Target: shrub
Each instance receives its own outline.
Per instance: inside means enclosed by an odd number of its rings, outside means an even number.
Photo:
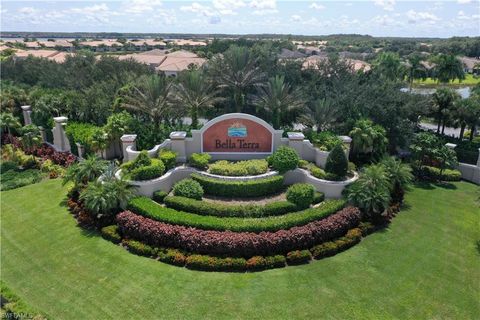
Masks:
[[[118,232],[118,226],[116,225],[112,225],[104,227],[101,230],[101,234],[103,238],[110,241],[114,243],[120,243],[122,239],[121,238],[120,234]]]
[[[311,260],[311,255],[310,251],[306,250],[296,250],[287,253],[286,260],[289,265],[295,265],[307,263]]]
[[[348,231],[345,236],[338,239],[334,241],[326,242],[316,246],[311,249],[310,250],[312,254],[315,259],[320,259],[325,257],[332,256],[353,246],[361,241],[362,233],[361,228],[355,228]]]
[[[211,156],[207,153],[200,153],[202,154],[197,153],[193,153],[190,157],[189,162],[189,164],[193,167],[203,170],[207,169],[209,161],[211,160]]]
[[[179,266],[184,266],[186,261],[186,255],[182,252],[180,250],[174,249],[169,249],[159,248],[156,253],[160,261],[171,264]]]
[[[414,168],[414,175],[423,180],[440,181],[461,181],[461,172],[455,169],[451,170],[452,169],[446,169],[442,172],[439,168],[428,166],[423,166]]]
[[[252,271],[257,271],[276,268],[283,267],[285,267],[286,263],[286,259],[285,256],[281,255],[277,255],[273,256],[256,256],[249,258],[246,262],[246,269]]]
[[[11,161],[2,161],[0,164],[0,173],[2,173],[6,172],[10,170],[17,170],[18,168],[16,163]]]
[[[132,170],[140,167],[147,166],[151,165],[151,160],[149,156],[148,157],[148,152],[145,150],[144,150],[139,153],[139,154],[132,162],[132,164],[130,168],[128,169]]]
[[[295,204],[300,208],[304,209],[309,207],[312,203],[314,198],[315,193],[315,189],[313,185],[309,184],[302,183],[298,183],[290,186],[287,190],[286,196],[287,200]]]
[[[163,203],[165,198],[166,198],[168,194],[169,193],[161,190],[160,190],[153,193],[153,200],[158,203]]]
[[[303,169],[308,169],[310,165],[311,164],[307,161],[302,159],[300,159],[298,163],[298,167],[299,167]]]
[[[325,200],[325,196],[324,193],[320,192],[315,192],[313,199],[312,205],[313,204],[317,204],[322,202]]]
[[[241,232],[200,230],[193,228],[159,222],[137,215],[127,210],[117,215],[116,220],[122,234],[130,238],[145,242],[153,246],[162,246],[176,248],[201,254],[226,255],[233,257],[250,257],[260,255],[266,255],[279,254],[312,247],[317,244],[322,243],[343,235],[348,230],[357,226],[361,216],[359,209],[352,207],[347,207],[324,219],[312,222],[302,226],[274,232],[262,232],[258,234],[249,232]]]
[[[122,244],[124,244],[130,252],[140,255],[145,256],[151,256],[155,255],[155,250],[150,246],[141,242],[134,240],[123,240]]]
[[[221,160],[209,165],[209,172],[213,174],[228,176],[247,176],[265,174],[268,170],[268,162],[263,159],[256,159],[252,160],[248,160],[244,161],[232,162]]]
[[[47,173],[49,174],[50,178],[53,178],[62,177],[65,175],[66,171],[62,166],[54,164],[52,160],[46,160],[42,163],[40,168],[42,172]]]
[[[239,232],[251,232],[274,231],[282,229],[288,229],[292,227],[302,225],[325,218],[342,208],[344,204],[344,200],[331,200],[324,203],[320,206],[316,208],[312,208],[299,212],[292,213],[281,216],[258,218],[242,218],[232,217],[224,218],[212,216],[204,216],[186,212],[178,211],[160,206],[149,198],[142,197],[132,198],[128,206],[129,210],[146,217],[162,222],[172,224],[209,230],[215,230],[222,231],[229,230]]]
[[[245,270],[246,266],[246,260],[243,258],[234,258],[228,257],[226,258],[203,255],[194,254],[186,257],[186,267],[191,269],[209,271],[241,271]]]
[[[293,148],[285,146],[280,146],[272,155],[270,159],[272,168],[280,173],[284,173],[290,170],[294,170],[298,165],[300,159],[298,153]]]
[[[176,152],[173,151],[168,149],[160,149],[159,154],[159,158],[164,164],[167,171],[174,168],[176,165],[176,160],[177,156]]]
[[[65,132],[70,142],[71,147],[73,152],[78,155],[78,151],[77,148],[76,143],[79,143],[84,146],[86,154],[92,153],[92,144],[94,135],[97,131],[101,130],[101,128],[91,124],[85,123],[73,122],[69,122],[66,127]]]
[[[271,202],[263,206],[261,205],[228,205],[219,203],[195,200],[183,197],[169,196],[164,199],[166,206],[178,210],[203,215],[223,217],[259,217],[277,215],[281,215],[299,210],[296,205],[290,202],[286,201]]]
[[[207,177],[194,173],[191,178],[199,182],[202,186],[206,194],[228,197],[259,197],[273,194],[278,192],[283,189],[283,176],[275,176],[259,179],[244,181],[229,181]]]
[[[310,169],[311,174],[315,177],[319,179],[326,179],[326,174],[324,170],[316,166],[312,166]]]
[[[198,200],[201,200],[203,196],[204,192],[204,191],[201,185],[196,181],[192,179],[183,179],[175,184],[173,187],[173,193],[175,196],[179,196]]]
[[[149,159],[152,163],[149,165],[141,166],[137,167],[130,171],[129,176],[132,180],[140,181],[145,180],[149,180],[157,178],[163,175],[165,171],[165,167],[162,161],[158,159]]]
[[[360,223],[358,228],[361,230],[362,236],[366,236],[376,231],[377,230],[377,226],[376,226],[370,222],[366,222],[366,221]]]
[[[327,158],[325,169],[326,172],[334,174],[339,177],[345,177],[348,171],[348,161],[346,157],[345,153],[341,144],[337,144],[332,150],[329,154]]]

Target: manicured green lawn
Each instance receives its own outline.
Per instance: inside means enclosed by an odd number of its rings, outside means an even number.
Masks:
[[[460,82],[458,79],[454,81],[449,83],[450,86],[473,86],[477,84],[480,84],[480,77],[475,77],[471,74],[465,74],[465,79]],[[424,80],[415,80],[414,82],[414,86],[417,87],[432,87],[439,86],[439,84],[436,80],[431,78],[428,78]]]
[[[145,319],[166,318],[229,319],[233,318],[270,319],[478,319],[480,287],[480,256],[475,242],[480,239],[480,210],[476,202],[478,186],[464,182],[452,184],[453,188],[425,185],[414,189],[407,197],[407,208],[398,215],[389,229],[369,236],[355,247],[339,255],[306,265],[253,273],[212,273],[193,271],[168,265],[146,258],[135,256],[93,234],[80,230],[62,203],[65,193],[59,181],[51,180],[41,183],[1,193],[1,277],[11,289],[33,307],[59,319]]]

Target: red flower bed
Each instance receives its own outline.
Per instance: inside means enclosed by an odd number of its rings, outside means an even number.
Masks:
[[[270,255],[280,253],[286,253],[290,251],[309,248],[321,243],[343,235],[350,229],[358,225],[361,215],[359,209],[352,207],[347,207],[324,219],[301,226],[275,232],[250,233],[250,232],[239,233],[228,231],[211,231],[166,224],[137,215],[129,211],[125,211],[117,215],[117,221],[120,231],[124,236],[148,243],[154,246],[162,246],[178,248],[197,253],[207,254],[250,257],[258,255]]]

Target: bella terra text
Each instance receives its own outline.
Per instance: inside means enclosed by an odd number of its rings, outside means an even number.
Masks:
[[[232,141],[232,139],[226,139],[226,140],[222,142],[221,140],[217,139],[215,141],[215,148],[220,149],[259,149],[260,146],[259,143],[251,142],[245,142],[245,140],[241,139],[235,140],[237,141]]]

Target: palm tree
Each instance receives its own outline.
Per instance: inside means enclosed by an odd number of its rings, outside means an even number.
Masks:
[[[175,101],[186,109],[192,120],[192,128],[197,128],[198,124],[198,119],[199,113],[210,108],[213,108],[215,104],[223,100],[223,98],[219,97],[219,90],[215,88],[213,84],[207,80],[202,71],[198,70],[189,70],[179,76],[179,82],[175,87],[174,101]]]
[[[436,64],[435,69],[435,78],[441,83],[447,83],[456,79],[462,80],[466,78],[465,77],[463,66],[461,60],[457,59],[455,55],[446,55],[442,54],[435,58],[434,61]]]
[[[454,114],[454,120],[455,124],[460,126],[460,130],[459,139],[463,140],[464,133],[467,126],[472,116],[473,106],[472,107],[472,102],[473,101],[468,98],[467,99],[463,99],[459,101],[455,104],[455,108],[453,112]]]
[[[391,184],[391,192],[393,200],[400,203],[403,199],[404,193],[410,186],[413,180],[412,170],[410,166],[406,164],[404,164],[399,160],[397,160],[393,157],[387,157],[380,162],[385,168],[389,179]]]
[[[335,104],[334,106],[332,99],[327,98],[317,100],[310,104],[308,104],[304,114],[301,115],[299,119],[300,122],[308,127],[313,128],[313,126],[316,126],[316,131],[319,132],[332,128],[336,121],[340,115],[339,110]]]
[[[163,120],[167,120],[171,110],[171,94],[172,84],[163,76],[154,75],[149,77],[140,79],[138,85],[130,85],[122,89],[120,95],[121,102],[120,105],[124,108],[135,112],[139,112],[146,115],[154,122],[155,126],[159,127]]]
[[[11,135],[11,130],[13,129],[17,129],[21,127],[21,124],[17,117],[16,117],[11,113],[10,113],[5,112],[0,115],[0,127],[2,132],[6,129],[9,135]]]
[[[350,131],[349,136],[352,137],[352,151],[357,154],[362,153],[374,153],[378,156],[384,154],[388,141],[386,137],[386,133],[384,128],[378,125],[374,125],[372,121],[367,119],[366,119],[356,121],[354,128]]]
[[[440,127],[442,126],[442,134],[444,133],[445,123],[446,125],[447,114],[452,110],[455,103],[460,97],[458,93],[453,90],[449,88],[439,88],[433,95],[433,105],[438,122],[437,129],[437,133],[441,132],[440,131]]]
[[[304,108],[305,102],[301,94],[297,89],[293,89],[285,80],[284,76],[278,76],[270,78],[266,85],[257,87],[258,92],[253,100],[253,104],[259,109],[265,111],[274,128],[278,129],[283,125],[290,125],[294,120],[294,114]]]
[[[421,79],[425,80],[427,76],[427,72],[426,69],[422,63],[422,57],[418,55],[413,55],[409,57],[408,56],[407,78],[409,85],[410,91],[412,90],[413,82],[417,79]]]
[[[257,60],[247,47],[240,47],[235,45],[231,47],[221,55],[217,55],[212,58],[209,65],[209,69],[212,75],[214,80],[218,83],[220,88],[228,88],[233,94],[233,99],[235,106],[236,112],[242,112],[245,106],[245,98],[248,90],[263,82],[266,76],[261,71],[257,64]]]
[[[374,70],[380,74],[384,78],[391,81],[395,81],[399,79],[403,79],[404,74],[404,70],[401,64],[398,54],[390,52],[382,52],[377,58],[374,63]]]
[[[85,185],[89,182],[94,180],[100,177],[108,167],[108,162],[103,160],[98,159],[94,156],[90,156],[84,160],[72,165],[68,168],[65,176],[63,180],[63,184],[66,184],[68,182],[74,182],[75,186]]]

